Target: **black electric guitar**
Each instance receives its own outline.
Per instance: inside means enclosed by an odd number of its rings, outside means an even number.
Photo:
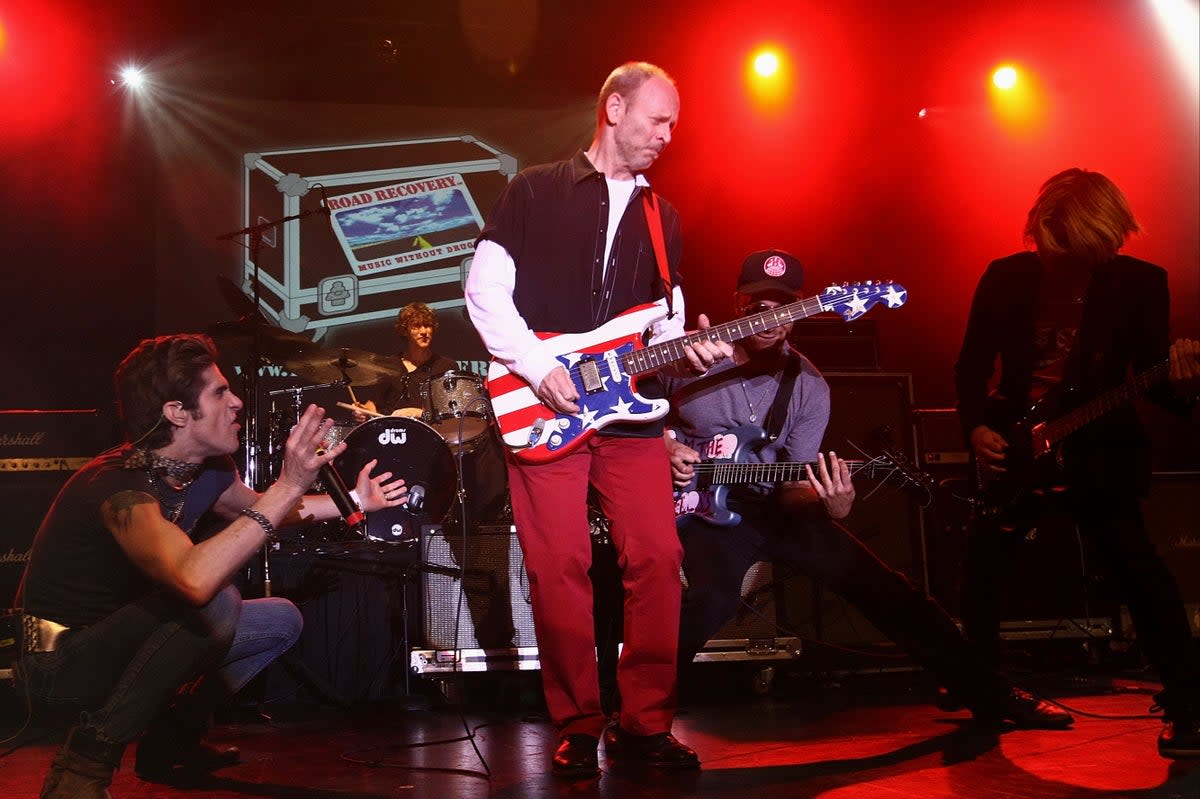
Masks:
[[[980,517],[996,521],[1003,529],[1024,529],[1032,524],[1032,498],[1062,485],[1062,443],[1068,436],[1112,411],[1131,403],[1168,378],[1170,362],[1165,361],[1132,377],[1121,384],[1069,410],[1075,398],[1072,390],[1051,390],[1022,414],[1017,422],[1006,427],[1001,424],[995,427],[1009,444],[1003,465],[1007,471],[999,474],[985,474],[977,461],[975,473],[977,492],[975,511]]]
[[[763,428],[753,425],[744,425],[715,436],[708,440],[695,442],[683,441],[701,454],[704,460],[694,465],[694,476],[688,486],[676,490],[674,495],[677,522],[688,516],[695,516],[715,526],[734,526],[742,520],[740,514],[730,510],[727,503],[730,486],[766,482],[798,481],[807,479],[805,465],[812,465],[815,474],[817,464],[808,462],[783,462],[767,463],[747,462],[747,455],[767,443],[770,437]],[[932,488],[932,478],[918,471],[895,455],[865,460],[845,460],[852,474],[875,479],[898,477],[902,485],[916,485],[926,490]]]

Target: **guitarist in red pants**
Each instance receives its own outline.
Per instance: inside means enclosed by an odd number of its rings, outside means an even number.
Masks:
[[[815,578],[859,609],[863,616],[950,689],[988,726],[1059,729],[1071,725],[1071,715],[1008,684],[963,638],[953,621],[931,597],[913,587],[906,576],[888,567],[839,521],[849,515],[856,495],[847,462],[830,452],[827,461],[818,450],[830,416],[830,388],[812,363],[788,345],[789,324],[745,338],[734,345],[733,356],[699,377],[667,380],[673,409],[666,438],[675,486],[703,488],[699,473],[706,472],[714,482],[720,478],[705,467],[733,455],[761,480],[729,493],[732,514],[689,512],[678,521],[688,587],[684,599],[680,631],[680,662],[688,662],[738,608],[743,578],[754,563],[765,560]],[[803,283],[801,263],[789,253],[769,249],[746,257],[736,291],[743,317],[792,302]],[[769,432],[755,442],[749,431]]]
[[[1200,757],[1200,664],[1176,582],[1152,544],[1143,521],[1140,499],[1150,487],[1149,441],[1129,401],[1142,394],[1169,408],[1190,414],[1200,385],[1200,343],[1183,338],[1169,345],[1167,271],[1119,252],[1130,235],[1141,230],[1119,188],[1102,174],[1074,168],[1047,179],[1028,214],[1023,235],[1036,248],[992,262],[978,283],[955,371],[960,421],[974,456],[981,492],[969,536],[962,595],[966,634],[998,661],[1000,605],[1019,543],[1043,508],[1067,512],[1129,609],[1142,649],[1164,684],[1156,699],[1166,722],[1157,742],[1162,757]],[[995,390],[988,394],[998,357],[999,373]]]
[[[527,168],[515,177],[493,207],[477,245],[465,292],[471,319],[492,355],[509,370],[509,390],[489,377],[489,391],[497,418],[526,418],[527,446],[506,455],[514,518],[528,573],[545,700],[560,737],[550,768],[559,778],[588,778],[598,773],[598,743],[603,732],[607,757],[665,769],[698,769],[697,754],[670,734],[675,710],[677,624],[681,591],[679,575],[681,552],[674,526],[669,465],[662,439],[661,413],[633,394],[616,395],[608,361],[587,359],[558,344],[606,326],[631,309],[662,307],[650,329],[656,342],[683,334],[682,296],[677,283],[682,248],[678,213],[652,193],[643,173],[670,142],[679,111],[679,95],[664,70],[646,63],[627,63],[612,72],[600,92],[595,135],[591,145],[569,160]],[[616,670],[623,703],[618,725],[605,733],[597,667],[590,578],[591,546],[587,501],[589,483],[597,493],[622,570],[625,645]],[[707,340],[680,348],[674,360],[700,374],[729,354],[728,343]],[[609,413],[626,419],[557,452],[549,451],[583,422]]]

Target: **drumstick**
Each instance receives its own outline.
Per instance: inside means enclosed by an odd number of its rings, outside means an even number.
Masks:
[[[352,401],[356,406],[360,404],[356,397],[351,384],[347,383],[347,389]]]
[[[387,415],[380,413],[371,411],[363,407],[338,401],[336,405],[350,410],[360,412],[370,417],[382,417]]]

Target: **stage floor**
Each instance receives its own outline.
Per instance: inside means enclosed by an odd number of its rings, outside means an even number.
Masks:
[[[703,758],[700,773],[659,773],[625,769],[606,762],[599,778],[576,782],[555,781],[547,772],[556,734],[540,712],[536,674],[464,675],[461,683],[418,680],[430,707],[411,710],[398,698],[347,710],[298,701],[247,703],[219,720],[210,740],[240,746],[243,761],[194,786],[166,786],[142,782],[133,772],[134,750],[130,747],[111,788],[116,799],[184,796],[205,799],[241,797],[370,799],[412,796],[442,799],[564,797],[737,797],[847,797],[1013,799],[1083,799],[1087,797],[1141,797],[1193,799],[1200,796],[1200,764],[1159,759],[1154,746],[1161,723],[1147,714],[1155,684],[1133,676],[1035,678],[1036,688],[1056,695],[1078,715],[1074,729],[1059,732],[1017,731],[988,734],[971,727],[966,712],[944,712],[928,703],[931,687],[920,673],[779,676],[765,695],[756,691],[751,670],[698,663],[683,684],[682,708],[674,731]],[[0,757],[0,781],[5,796],[35,796],[55,748],[53,732],[31,730],[33,740]],[[5,712],[6,730],[12,731],[12,712]]]

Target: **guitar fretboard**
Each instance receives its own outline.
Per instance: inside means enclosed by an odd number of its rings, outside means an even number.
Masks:
[[[1144,395],[1151,387],[1166,379],[1169,373],[1169,361],[1163,361],[1157,365],[1131,378],[1120,386],[1110,390],[1068,413],[1056,420],[1045,425],[1043,434],[1050,445],[1057,444],[1070,434],[1100,417]]]
[[[824,312],[835,310],[831,305],[822,304],[819,297],[811,297],[799,301],[701,330],[673,340],[639,349],[622,356],[624,371],[629,374],[639,374],[655,370],[686,357],[685,345],[694,345],[704,341],[718,341],[731,342]]]
[[[695,471],[701,478],[702,482],[725,485],[764,482],[798,481],[808,479],[804,466],[812,466],[815,474],[817,469],[816,462],[739,463],[725,462],[702,462],[694,466]],[[846,460],[847,465],[852,475],[861,475],[874,479],[887,477],[897,472],[904,473],[894,464],[885,460]]]

